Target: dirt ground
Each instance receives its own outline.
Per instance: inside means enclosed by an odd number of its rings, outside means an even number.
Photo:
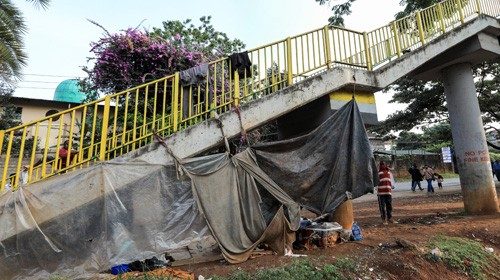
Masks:
[[[376,201],[354,202],[355,219],[362,228],[364,240],[360,242],[348,242],[337,244],[332,248],[294,252],[300,254],[306,254],[308,259],[319,266],[328,263],[334,262],[336,258],[349,257],[356,261],[361,269],[365,270],[362,279],[466,279],[471,279],[464,273],[455,269],[449,268],[442,262],[433,262],[425,256],[429,252],[428,243],[431,238],[438,235],[465,237],[481,242],[485,247],[492,247],[496,255],[500,257],[500,214],[477,216],[466,216],[463,211],[462,197],[458,191],[438,193],[432,196],[422,195],[393,199],[394,215],[399,224],[382,225],[380,218]],[[243,270],[251,272],[266,268],[286,265],[292,262],[297,258],[272,255],[259,255],[241,264],[229,265],[223,261],[219,261],[183,266],[182,269],[207,277],[213,275],[228,275],[237,270]],[[494,271],[488,271],[488,279],[500,279],[500,267]]]

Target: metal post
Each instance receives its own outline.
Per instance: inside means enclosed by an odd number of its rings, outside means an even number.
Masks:
[[[106,96],[104,102],[105,100],[103,115],[102,127],[101,132],[101,139],[99,157],[100,160],[103,161],[106,159],[107,141],[107,136],[109,119],[110,111],[110,104],[111,98],[108,94],[108,96]]]
[[[459,172],[465,211],[470,214],[476,214],[495,213],[499,211],[498,201],[490,165],[490,159],[482,120],[475,87],[471,65],[467,63],[463,63],[450,66],[442,71],[447,104],[449,113],[456,158]]]
[[[425,37],[422,22],[421,15],[420,11],[417,11],[416,14],[416,18],[417,24],[420,40],[423,46],[425,43]]]
[[[5,154],[5,158],[3,172],[2,177],[1,184],[0,188],[3,189],[6,183],[7,178],[8,174],[8,166],[10,159],[11,155],[12,145],[14,135],[14,131],[10,131],[9,135],[9,139],[6,152]]]
[[[4,138],[5,134],[5,130],[0,130],[0,156],[2,155],[2,151]]]
[[[287,66],[287,83],[289,86],[292,85],[293,81],[292,56],[291,38],[289,36],[286,41],[286,48]]]
[[[4,138],[5,134],[5,130],[0,130],[0,156],[2,155],[2,151]],[[0,181],[1,183],[0,188],[0,192],[4,190],[3,189],[5,185],[5,179],[2,175],[2,179]],[[3,175],[3,172],[2,173]]]
[[[442,8],[442,4],[440,3],[437,4],[438,10],[439,19],[440,23],[440,26],[442,33],[445,33],[445,27],[444,18],[444,14]]]
[[[462,5],[461,0],[456,0],[458,6],[458,10],[460,18],[461,23],[463,24],[464,22],[464,16],[463,9]]]
[[[173,130],[175,133],[178,129],[179,100],[179,72],[176,72],[174,77],[173,96],[172,105],[173,125]]]
[[[330,29],[328,25],[327,25],[323,27],[324,40],[325,56],[327,68],[331,68],[331,64],[332,60],[331,59],[330,44],[330,40],[329,31]]]
[[[237,106],[239,105],[240,97],[240,91],[239,80],[239,76],[238,71],[234,71],[234,93],[233,97],[234,105]]]
[[[477,13],[480,14],[481,14],[481,9],[480,0],[476,0],[476,5]]]
[[[392,23],[393,36],[394,35],[396,49],[398,57],[400,57],[402,54],[400,42],[399,38],[399,34],[396,23],[394,20]]]
[[[367,63],[367,70],[371,71],[372,69],[372,62],[370,49],[368,39],[367,34],[368,33],[364,32],[363,35],[364,42],[365,52]]]

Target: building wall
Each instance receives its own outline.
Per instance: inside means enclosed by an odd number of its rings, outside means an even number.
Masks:
[[[44,148],[47,140],[49,144],[49,148],[55,149],[58,141],[57,136],[62,125],[63,138],[64,136],[68,137],[71,123],[71,114],[64,114],[62,117],[56,120],[54,118],[50,127],[50,132],[47,138],[47,133],[49,129],[49,121],[47,120],[39,124],[38,129],[38,150]],[[14,103],[15,106],[22,108],[21,119],[22,123],[24,124],[44,118],[49,110],[56,110],[59,112],[63,111],[69,108],[71,104],[64,103],[44,104],[41,101],[40,104],[30,104]],[[36,126],[34,125],[27,130],[27,137],[33,137],[35,134]],[[80,109],[75,115],[75,120],[80,123],[82,116],[82,112]],[[65,139],[60,140],[62,143]],[[76,126],[74,129],[78,129]]]

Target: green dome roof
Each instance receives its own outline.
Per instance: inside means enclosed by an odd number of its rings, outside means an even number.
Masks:
[[[82,91],[81,93],[78,83],[78,79],[68,79],[60,83],[55,90],[53,100],[58,101],[77,103],[82,103],[86,96]]]

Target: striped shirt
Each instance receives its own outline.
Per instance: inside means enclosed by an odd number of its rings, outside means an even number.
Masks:
[[[390,171],[381,171],[378,173],[379,179],[379,183],[377,189],[377,194],[380,195],[391,195],[392,187],[392,185],[390,175]]]

